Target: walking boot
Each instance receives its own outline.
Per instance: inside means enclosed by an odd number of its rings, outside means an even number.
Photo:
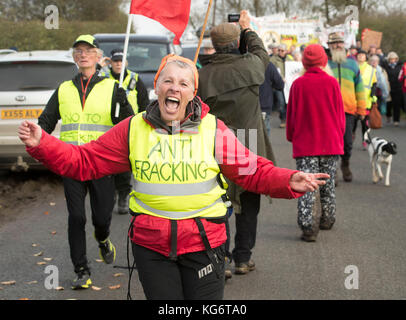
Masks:
[[[349,162],[348,158],[347,160],[342,159],[341,166],[341,168],[343,176],[343,180],[346,182],[351,182],[353,178],[352,175],[352,173],[349,166]]]
[[[118,204],[117,202],[118,208],[118,214],[123,215],[129,213],[129,209],[128,198],[129,196],[127,192],[119,192],[118,199]]]
[[[316,241],[317,235],[313,234],[314,233],[309,233],[303,232],[301,236],[301,240],[305,241],[306,242],[314,242]]]
[[[253,260],[249,260],[248,262],[235,263],[235,268],[234,273],[236,274],[243,275],[248,273],[251,271],[255,270],[255,263]]]
[[[304,227],[300,227],[302,228],[302,232],[301,239],[302,240],[306,242],[315,242],[317,238],[319,231],[320,220],[322,211],[321,206],[320,195],[320,191],[318,190],[314,193],[315,198],[311,212],[312,214],[312,222],[310,226]]]

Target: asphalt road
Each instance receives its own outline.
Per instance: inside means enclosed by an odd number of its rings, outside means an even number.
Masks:
[[[271,205],[264,196],[261,206],[256,247],[253,256],[258,268],[247,275],[241,276],[234,275],[226,284],[224,298],[231,300],[247,300],[302,299],[306,300],[365,299],[406,299],[406,254],[405,250],[406,236],[406,186],[406,171],[403,166],[406,162],[406,125],[403,119],[399,129],[390,125],[373,132],[373,136],[379,136],[396,141],[399,153],[394,157],[391,178],[391,187],[386,187],[382,184],[372,184],[371,172],[367,151],[362,151],[359,128],[351,163],[354,179],[353,183],[345,183],[340,176],[337,192],[337,222],[331,231],[321,231],[315,243],[302,243],[297,223],[296,200],[274,200]],[[98,250],[89,216],[87,226],[87,244],[88,258],[91,262],[93,284],[98,290],[74,291],[70,289],[70,282],[74,276],[69,256],[67,237],[67,213],[62,186],[57,184],[45,190],[44,197],[30,201],[19,201],[12,210],[6,209],[14,216],[0,222],[0,300],[11,300],[19,299],[54,300],[77,299],[81,300],[126,299],[128,280],[126,249],[126,236],[130,217],[114,214],[111,229],[111,238],[117,249],[117,258],[113,266],[98,262]],[[278,165],[294,169],[295,163],[291,156],[291,146],[285,139],[284,130],[277,128],[279,123],[275,114],[271,139]],[[131,284],[132,299],[141,300],[145,299],[135,270]],[[50,288],[56,286],[55,278],[61,290]],[[234,221],[233,217],[230,224],[233,230]]]

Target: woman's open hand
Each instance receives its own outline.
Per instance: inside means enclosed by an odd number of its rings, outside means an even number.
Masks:
[[[325,185],[326,181],[320,179],[328,179],[331,177],[327,174],[323,173],[315,173],[295,172],[291,177],[289,184],[292,189],[297,192],[312,192],[318,189],[320,185]]]

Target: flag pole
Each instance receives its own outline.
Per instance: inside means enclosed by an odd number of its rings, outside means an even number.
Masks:
[[[195,65],[197,63],[198,53],[199,55],[201,45],[203,38],[205,30],[207,23],[210,10],[212,4],[212,0],[210,0],[208,6],[206,13],[206,14],[203,26],[201,32],[199,41],[197,49],[195,54],[194,61]]]
[[[121,69],[119,81],[119,87],[122,87],[123,80],[124,78],[124,72],[126,67],[127,55],[129,39],[131,29],[131,25],[133,18],[134,14],[129,14],[125,39],[123,51],[123,56]],[[119,116],[120,109],[120,105],[117,101],[116,106],[115,113],[115,117],[118,118]]]

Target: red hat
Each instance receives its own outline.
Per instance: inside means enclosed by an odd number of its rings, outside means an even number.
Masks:
[[[317,44],[312,44],[308,46],[304,49],[303,55],[302,62],[305,69],[307,69],[313,67],[325,67],[328,61],[328,58],[323,47],[321,45]]]

